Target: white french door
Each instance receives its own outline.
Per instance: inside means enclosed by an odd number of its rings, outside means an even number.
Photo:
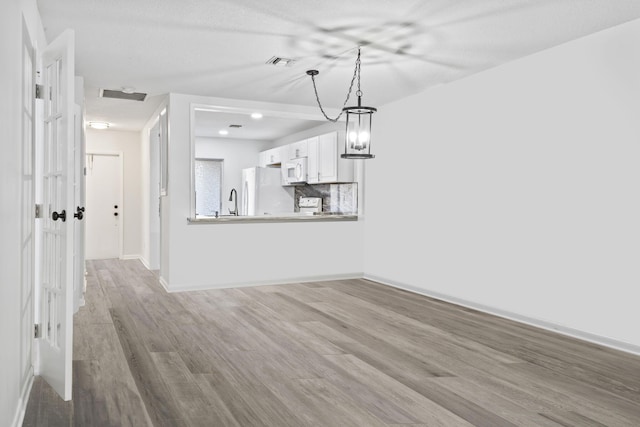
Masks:
[[[75,131],[74,146],[74,160],[75,164],[73,169],[74,197],[76,210],[74,214],[76,221],[74,221],[74,285],[73,312],[76,313],[85,303],[84,296],[86,291],[85,268],[85,198],[85,145],[84,122],[83,112],[81,106],[75,105],[74,126]]]
[[[35,250],[35,181],[34,166],[35,94],[35,51],[31,43],[31,38],[23,21],[22,56],[22,151],[21,172],[22,178],[21,201],[21,272],[20,327],[21,331],[20,362],[21,395],[26,396],[33,373],[33,354],[34,294],[35,272],[34,262]]]
[[[42,233],[42,265],[39,298],[40,319],[42,328],[41,339],[37,339],[39,361],[39,373],[64,400],[71,400],[72,388],[73,292],[74,266],[73,261],[74,207],[74,185],[73,181],[74,155],[74,33],[68,29],[42,51],[44,114],[44,143],[42,179],[43,214]]]

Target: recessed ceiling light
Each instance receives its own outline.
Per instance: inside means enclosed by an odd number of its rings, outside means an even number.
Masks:
[[[109,128],[110,124],[107,122],[96,122],[90,121],[89,124],[90,127],[94,129],[104,130]]]
[[[222,129],[221,131],[220,129],[218,133],[221,135],[227,135],[229,134],[228,130]]]
[[[255,112],[251,114],[251,118],[256,119],[260,119],[264,116],[262,114],[258,112]]]

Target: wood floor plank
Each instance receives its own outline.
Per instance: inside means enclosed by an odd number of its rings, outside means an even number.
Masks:
[[[95,393],[98,389],[97,382],[102,375],[98,361],[94,360],[83,361],[79,360],[73,362],[73,379],[74,385],[72,398],[74,406],[74,425],[79,426],[102,426],[109,427],[119,425],[113,421],[109,417],[106,401],[102,393]]]
[[[237,420],[233,416],[221,397],[219,393],[223,391],[215,388],[211,385],[214,383],[213,374],[195,374],[194,377],[196,382],[200,388],[208,403],[208,407],[206,413],[203,417],[192,417],[192,423],[197,426],[199,425],[206,426],[214,426],[218,425],[222,426],[241,427]]]
[[[330,288],[320,291],[324,296],[324,302],[346,310],[351,310],[358,309],[359,314],[393,325],[398,328],[419,332],[421,336],[430,338],[441,342],[446,341],[452,345],[456,345],[466,349],[476,354],[481,354],[494,360],[499,363],[521,363],[523,360],[468,339],[462,339],[455,335],[443,329],[431,325],[427,323],[418,321],[401,313],[395,312],[377,304],[374,304]]]
[[[87,303],[74,318],[74,403],[62,402],[40,377],[35,380],[25,416],[24,426],[254,426],[471,426],[589,426],[636,427],[640,425],[640,358],[610,349],[362,279],[331,281],[168,294],[159,283],[157,273],[148,271],[137,260],[99,260],[87,262]]]
[[[281,401],[263,383],[261,379],[251,374],[253,366],[243,365],[243,359],[238,356],[225,358],[224,365],[217,374],[207,375],[206,379],[210,381],[211,387],[218,391],[220,397],[233,416],[241,426],[262,426],[267,425],[272,426],[295,427],[301,425],[301,421],[295,413],[290,410],[286,403]],[[241,353],[251,353],[249,352],[237,352]]]
[[[469,340],[481,341],[492,347],[509,353],[530,363],[547,358],[571,361],[572,366],[579,368],[584,367],[587,372],[602,372],[601,380],[607,381],[619,381],[624,383],[631,379],[635,382],[640,381],[640,372],[636,369],[625,369],[629,355],[619,351],[613,351],[598,345],[558,334],[550,334],[543,330],[524,324],[504,319],[474,310],[425,297],[416,299],[415,293],[394,289],[390,293],[388,287],[366,280],[355,280],[345,286],[343,282],[328,282],[326,285],[366,300],[384,304],[388,307],[424,322],[444,327]],[[582,380],[592,378],[588,374]],[[558,369],[565,369],[567,364]]]
[[[169,420],[186,423],[173,396],[155,368],[150,355],[144,346],[141,337],[137,334],[134,323],[126,309],[120,308],[112,308],[110,310],[117,333],[130,369],[148,413],[154,425]]]
[[[544,417],[537,413],[527,411],[524,407],[494,392],[489,387],[485,387],[472,382],[465,378],[453,377],[447,378],[435,378],[428,380],[435,383],[451,392],[464,398],[480,406],[490,408],[499,408],[495,410],[501,417],[519,426],[536,427],[557,427],[556,423]]]
[[[553,422],[557,425],[568,427],[576,426],[591,427],[607,427],[606,425],[574,412],[564,412],[560,413],[547,414],[547,413],[539,414],[543,417]]]
[[[71,427],[73,422],[73,406],[72,402],[64,402],[46,382],[42,377],[35,377],[27,407],[25,411],[25,416],[23,422],[23,427]]]
[[[355,356],[348,354],[343,355],[328,355],[324,357],[341,369],[338,374],[329,378],[332,382],[345,389],[350,389],[357,393],[350,384],[360,384],[362,389],[375,391],[379,395],[384,396],[384,400],[392,403],[403,410],[411,419],[410,421],[386,420],[387,423],[400,423],[405,424],[426,423],[432,426],[452,427],[457,426],[470,426],[471,424],[431,401],[414,390],[359,359]]]
[[[387,426],[384,422],[360,406],[348,395],[344,393],[324,379],[297,379],[288,383],[270,382],[267,386],[293,409],[302,421],[300,425],[312,427],[317,426],[367,426],[378,427]]]

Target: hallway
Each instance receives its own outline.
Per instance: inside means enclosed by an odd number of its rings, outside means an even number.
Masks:
[[[36,377],[23,426],[381,426],[389,425],[436,426],[636,426],[640,424],[640,358],[363,280],[325,282],[166,294],[154,276],[137,261],[88,261],[87,303],[75,317],[73,402],[62,402],[41,379]]]

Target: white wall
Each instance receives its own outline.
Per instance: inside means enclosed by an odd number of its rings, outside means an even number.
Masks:
[[[0,340],[2,347],[0,354],[0,426],[17,426],[21,419],[29,386],[21,383],[21,367],[32,362],[22,359],[29,356],[20,353],[22,335],[20,310],[21,302],[20,272],[21,184],[21,83],[23,14],[33,46],[42,49],[46,43],[36,4],[34,0],[4,0],[0,17],[0,79],[0,128],[2,132],[0,139],[0,228]],[[27,333],[31,330],[30,325],[22,325],[28,328]]]
[[[580,335],[640,351],[638,296],[640,247],[640,51],[640,21],[634,21],[382,107],[376,117],[374,150],[378,157],[367,164],[367,196],[365,273],[369,277],[502,312],[572,329]]]
[[[163,263],[165,258],[169,264],[165,278],[170,290],[223,287],[227,286],[308,280],[315,278],[350,277],[361,275],[363,266],[362,250],[363,228],[361,222],[225,224],[188,224],[187,219],[190,213],[190,148],[187,142],[190,138],[190,105],[194,103],[253,109],[267,114],[273,111],[300,112],[310,118],[318,116],[317,108],[171,94],[169,104],[169,183],[163,220],[168,220],[168,231],[162,236]],[[301,246],[300,241],[311,242]]]
[[[241,198],[242,182],[242,169],[257,166],[259,161],[259,152],[265,150],[271,146],[271,141],[259,141],[204,137],[196,137],[195,142],[195,155],[197,158],[216,159],[223,159],[222,204],[222,209],[220,214],[228,214],[230,209],[236,208],[233,202],[228,201],[231,190],[234,187]],[[238,209],[240,209],[240,199],[238,199]]]
[[[2,156],[0,156],[0,251],[0,299],[2,306],[0,313],[0,336],[3,343],[3,349],[0,353],[0,400],[0,425],[12,425],[20,397],[20,330],[19,326],[20,318],[20,246],[19,242],[20,222],[20,211],[17,207],[16,200],[20,200],[20,143],[21,139],[20,122],[20,73],[21,59],[20,42],[22,37],[20,1],[12,0],[4,3],[0,21],[0,56],[3,65],[0,69],[0,85],[3,95],[0,99],[0,118],[2,122]]]
[[[141,154],[141,137],[140,132],[130,131],[101,130],[87,129],[86,136],[86,153],[99,152],[122,152],[124,162],[123,181],[124,185],[123,200],[124,204],[122,208],[124,233],[123,250],[123,257],[138,257],[142,256],[143,204],[143,191],[149,191],[142,186],[143,173],[144,169]]]
[[[333,131],[343,131],[345,127],[345,122],[326,122],[317,122],[318,126],[290,135],[278,139],[273,142],[270,148],[276,147],[300,141],[312,137],[332,132]]]

